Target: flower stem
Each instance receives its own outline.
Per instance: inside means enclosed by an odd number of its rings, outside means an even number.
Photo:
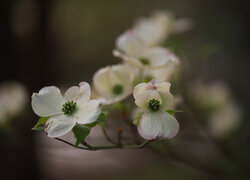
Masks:
[[[105,128],[103,127],[102,126],[102,131],[104,135],[109,142],[113,144],[117,144],[117,142],[113,141],[109,136]]]
[[[115,145],[105,146],[93,146],[84,141],[84,142],[81,143],[81,144],[86,147],[76,146],[75,145],[69,142],[59,138],[55,138],[55,139],[71,146],[76,148],[86,150],[93,151],[97,150],[114,149],[119,149],[117,148],[126,149],[137,149],[145,147],[150,141],[146,141],[138,145],[128,145],[124,144],[118,145],[120,144]]]
[[[80,146],[77,147],[73,144],[69,142],[59,138],[53,138],[55,139],[69,145],[74,147],[80,149],[88,150],[88,148],[84,147],[78,147]]]

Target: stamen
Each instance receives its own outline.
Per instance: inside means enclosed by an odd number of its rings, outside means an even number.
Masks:
[[[119,84],[118,84],[116,85],[112,88],[112,90],[113,94],[117,95],[121,95],[123,92],[123,86]]]
[[[62,111],[65,113],[63,114],[69,115],[73,114],[76,110],[76,102],[72,101],[68,101],[70,102],[66,102],[63,106]]]
[[[154,99],[149,100],[148,104],[148,108],[152,111],[154,111],[154,112],[159,110],[161,105],[160,106],[160,101],[154,98]]]

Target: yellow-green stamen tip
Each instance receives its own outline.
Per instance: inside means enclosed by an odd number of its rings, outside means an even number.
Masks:
[[[76,110],[76,102],[72,101],[68,101],[70,102],[66,102],[63,106],[62,111],[65,113],[63,114],[69,115],[73,114]]]
[[[160,101],[154,98],[154,99],[149,100],[148,104],[148,108],[152,111],[154,111],[154,112],[159,110],[161,105],[160,106]]]

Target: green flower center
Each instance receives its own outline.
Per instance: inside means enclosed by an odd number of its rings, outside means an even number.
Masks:
[[[70,102],[66,102],[63,106],[62,111],[65,113],[63,114],[69,115],[73,114],[76,110],[76,102],[72,101],[68,101]]]
[[[142,64],[146,65],[150,65],[150,61],[148,59],[144,58],[141,58],[139,59]]]
[[[149,100],[148,104],[148,108],[152,111],[154,111],[154,112],[159,110],[161,105],[160,106],[160,101],[154,98],[154,99]]]
[[[113,94],[117,95],[121,95],[123,92],[123,86],[119,84],[118,84],[116,85],[112,88],[112,90]]]
[[[147,76],[144,78],[144,82],[148,83],[149,82],[154,79],[152,76]]]

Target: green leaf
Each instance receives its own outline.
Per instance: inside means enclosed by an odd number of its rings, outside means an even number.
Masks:
[[[75,145],[77,148],[79,144],[83,142],[90,132],[91,128],[86,126],[82,126],[78,124],[77,125],[76,124],[72,130],[76,138],[76,141]]]
[[[98,121],[97,119],[96,124],[102,127],[103,127],[107,120],[107,114],[103,112],[102,112],[98,118]]]
[[[47,121],[49,118],[50,117],[41,117],[36,124],[32,129],[33,130],[44,131],[44,127],[40,125],[44,125]]]
[[[172,115],[177,112],[184,112],[181,110],[167,110],[165,111]]]
[[[107,114],[103,112],[99,115],[99,116],[97,120],[97,121],[94,122],[90,124],[84,125],[91,128],[97,125],[101,126],[102,128],[106,122],[107,118]]]
[[[144,112],[141,112],[137,114],[136,118],[133,122],[133,124],[138,125],[139,121],[141,118]]]

